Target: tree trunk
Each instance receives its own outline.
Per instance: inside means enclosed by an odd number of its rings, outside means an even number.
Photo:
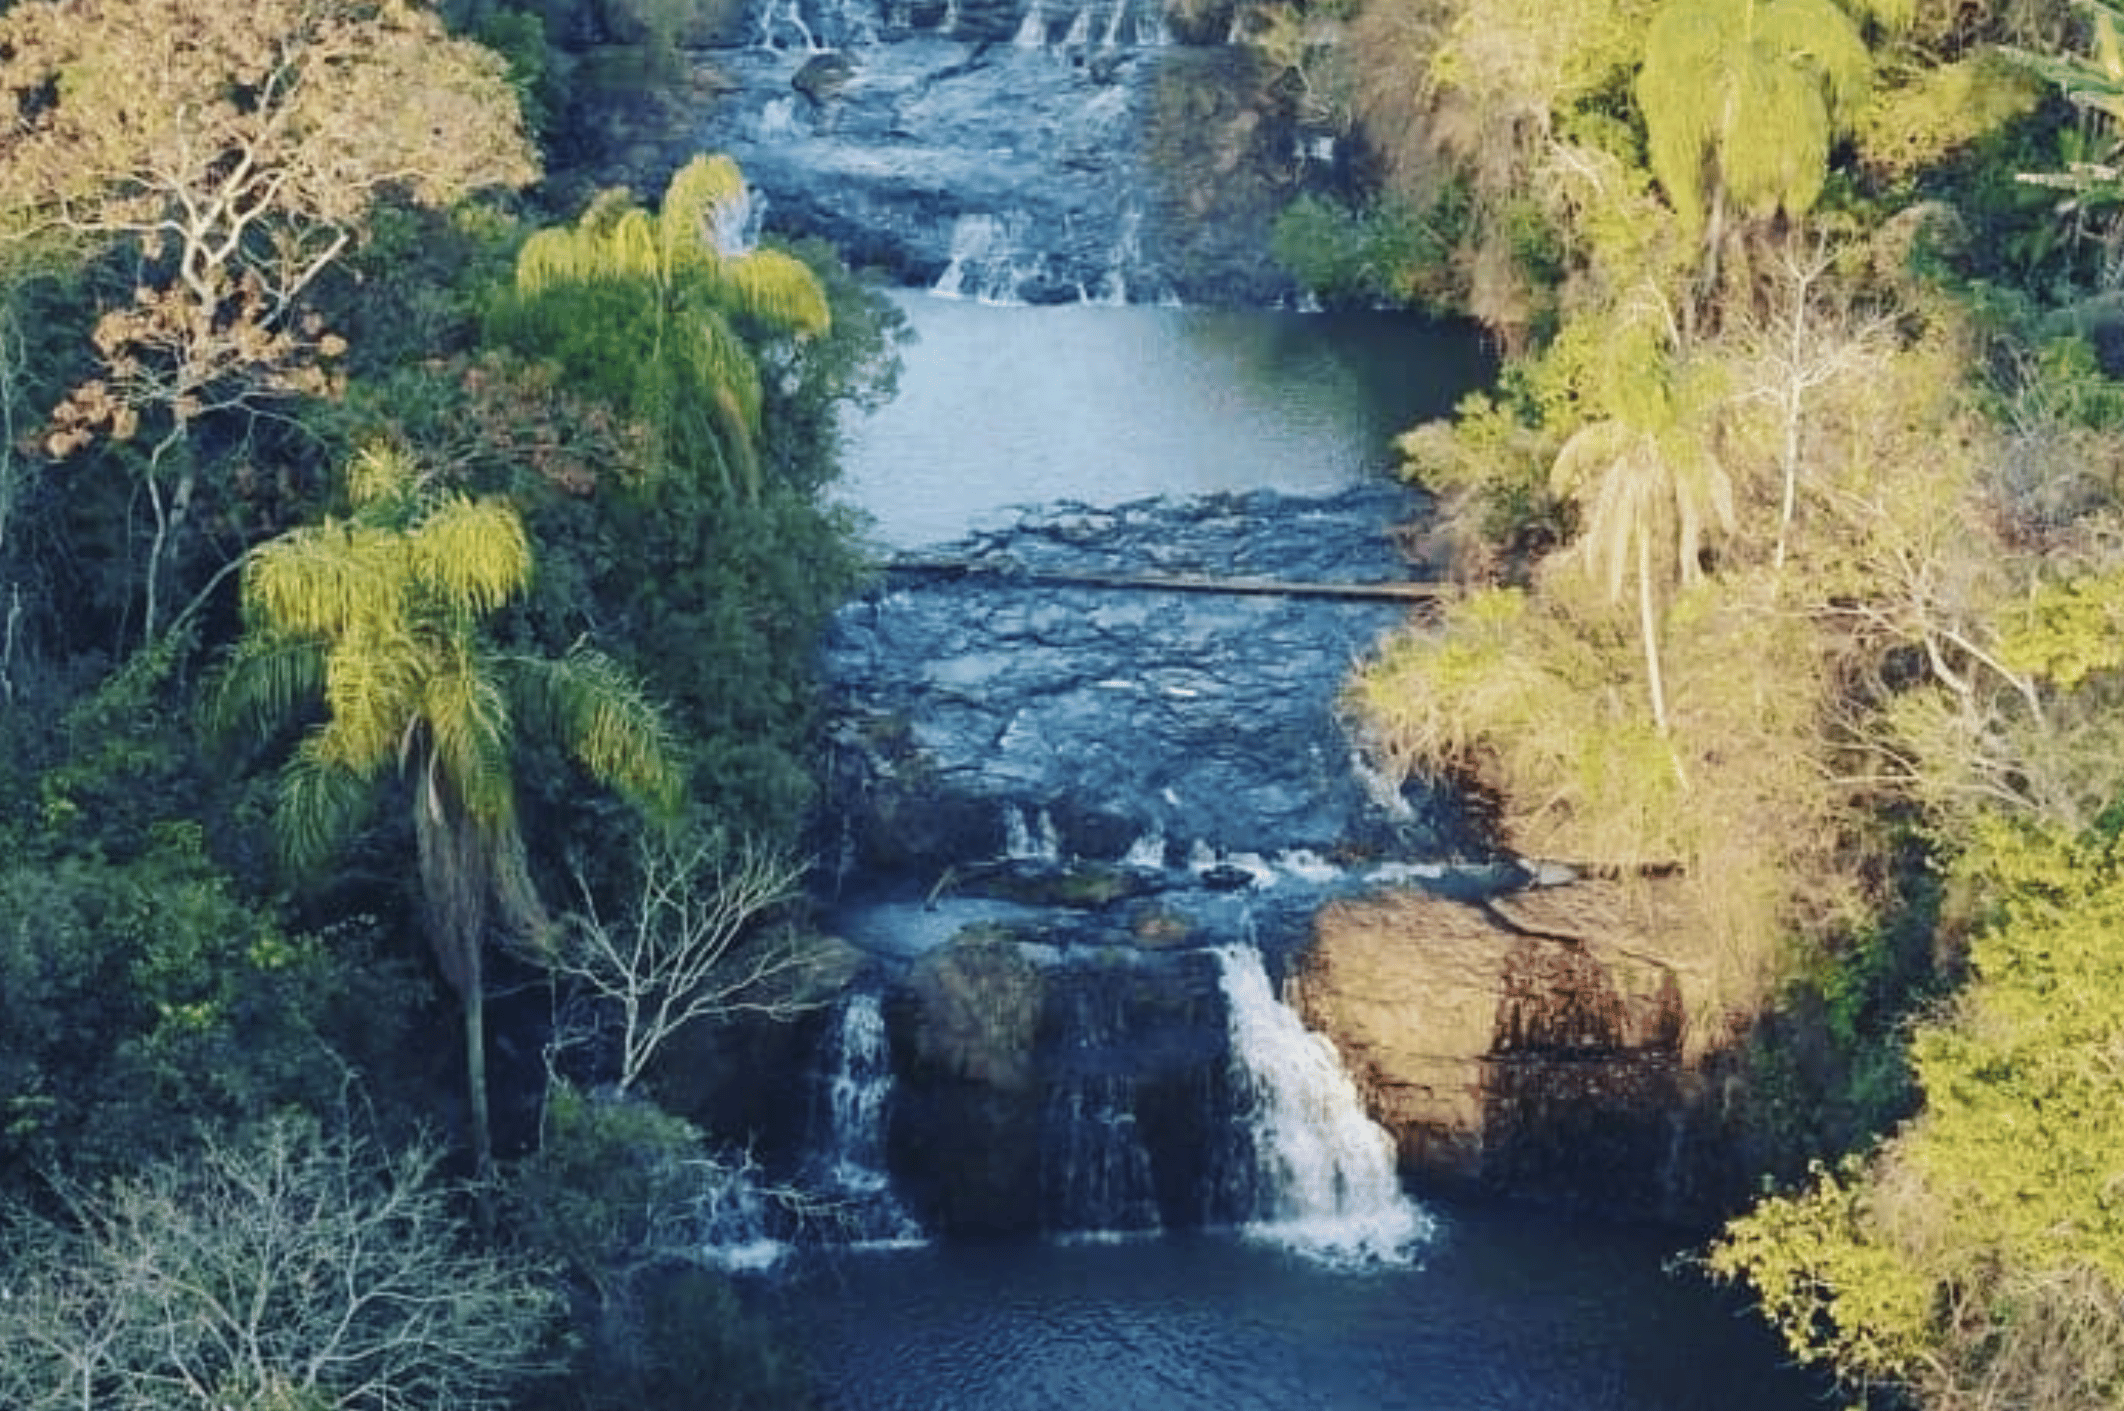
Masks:
[[[1663,738],[1668,734],[1668,721],[1657,635],[1658,624],[1652,580],[1650,538],[1640,531],[1637,543],[1640,621],[1652,711],[1657,730]]]
[[[475,1160],[475,1189],[480,1221],[485,1230],[492,1233],[493,1159],[485,1054],[485,1042],[483,966],[476,945],[472,950],[462,997],[463,1035],[467,1081],[469,1135]]]

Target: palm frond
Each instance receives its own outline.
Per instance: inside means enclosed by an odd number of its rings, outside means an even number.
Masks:
[[[1750,211],[1804,213],[1821,193],[1832,135],[1847,126],[1872,85],[1872,57],[1853,22],[1832,0],[1668,0],[1649,26],[1636,92],[1646,120],[1649,164],[1676,211],[1693,225],[1703,220],[1707,198],[1703,176],[1711,171],[1736,200]]]
[[[677,811],[682,787],[677,748],[662,710],[620,664],[595,649],[578,646],[562,659],[512,658],[510,665],[522,713],[563,745],[592,778],[617,790],[646,815],[665,819]]]
[[[441,775],[468,817],[485,830],[513,829],[516,811],[513,768],[515,724],[508,701],[497,683],[494,661],[467,646],[452,665],[430,671],[423,677],[419,717],[426,732],[434,769]]]
[[[330,716],[318,734],[317,748],[321,756],[361,778],[374,779],[397,757],[407,721],[415,711],[420,681],[433,650],[416,636],[402,619],[383,619],[342,636],[330,647],[325,666],[324,700]]]
[[[756,362],[742,340],[721,313],[706,309],[695,312],[689,321],[693,336],[673,352],[687,366],[683,389],[694,401],[685,410],[705,423],[702,429],[719,451],[730,483],[725,488],[756,496],[760,482],[756,445],[764,396]]]
[[[276,814],[276,831],[285,863],[300,876],[315,873],[368,820],[377,795],[366,781],[320,756],[313,736],[298,747],[283,770]]]
[[[772,326],[803,335],[822,335],[831,328],[831,316],[826,294],[809,265],[779,250],[760,249],[724,263],[719,272],[727,306]]]
[[[447,611],[480,616],[500,608],[529,585],[533,566],[532,549],[521,519],[514,509],[500,501],[453,498],[437,508],[403,540],[411,578],[436,596]]]
[[[299,709],[323,695],[327,654],[323,642],[313,637],[267,631],[250,633],[241,638],[209,684],[202,720],[210,736],[226,740],[238,734],[266,737],[294,718]]]
[[[409,509],[420,483],[419,467],[412,457],[400,448],[380,442],[365,445],[354,455],[345,472],[349,502],[358,511]]]
[[[658,240],[669,268],[699,267],[720,258],[722,226],[730,215],[746,203],[746,184],[738,164],[725,154],[698,154],[673,174],[663,195],[658,222]]]
[[[329,519],[320,524],[291,531],[255,549],[244,569],[241,595],[246,619],[280,632],[333,638],[366,613],[373,613],[396,596],[388,544],[374,531]]]

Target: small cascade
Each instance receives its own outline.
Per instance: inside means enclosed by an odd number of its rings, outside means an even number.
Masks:
[[[763,0],[759,10],[759,26],[755,41],[755,47],[770,50],[790,49],[792,37],[797,49],[809,53],[820,52],[823,48],[803,13],[803,0]]]
[[[1047,41],[1046,22],[1042,0],[1029,0],[1025,14],[1013,38],[1013,46],[1020,48],[1033,49],[1044,48]]]
[[[1021,810],[1014,806],[1006,806],[1003,812],[1006,858],[1015,861],[1059,862],[1061,856],[1059,836],[1051,815],[1045,808],[1038,810],[1030,825]]]
[[[748,1157],[727,1162],[710,1160],[696,1163],[691,1219],[700,1258],[704,1264],[734,1272],[770,1270],[788,1253],[789,1245],[772,1232],[777,1223],[778,1196],[762,1190],[756,1179],[758,1172]]]
[[[1161,832],[1152,831],[1137,837],[1131,844],[1122,860],[1124,866],[1163,870],[1166,866],[1167,843]]]
[[[1128,271],[1141,263],[1140,213],[1130,210],[1121,222],[1118,237],[1109,258],[1108,268],[1102,280],[1097,302],[1121,307],[1129,302]],[[1116,15],[1122,13],[1117,6]]]
[[[894,1195],[885,1161],[885,1135],[894,1081],[882,1008],[877,993],[860,990],[849,995],[832,1030],[825,1069],[827,1107],[823,1179],[825,1200],[832,1209],[832,1223],[858,1244],[902,1244],[922,1241],[923,1232]]]
[[[1248,1233],[1330,1263],[1408,1263],[1431,1231],[1431,1220],[1400,1188],[1390,1136],[1365,1114],[1355,1087],[1329,1041],[1310,1031],[1274,993],[1258,950],[1247,944],[1217,949],[1222,985],[1229,1004],[1234,1121],[1251,1152],[1251,1168],[1240,1181],[1241,1220]]]
[[[959,215],[953,225],[946,267],[930,291],[940,297],[969,299],[988,304],[1011,305],[1023,302],[1021,288],[1038,273],[1023,257],[1023,243],[1014,222],[984,212]]]
[[[1114,0],[1102,38],[1102,45],[1107,48],[1117,48],[1122,42],[1122,26],[1128,10],[1128,0]]]
[[[1114,1061],[1126,1038],[1112,995],[1087,984],[1072,991],[1064,1008],[1065,1033],[1056,1059],[1062,1069],[1050,1089],[1042,1119],[1041,1186],[1043,1227],[1051,1233],[1078,1238],[1110,1238],[1157,1230],[1162,1224],[1150,1155],[1138,1125],[1136,1077]]]

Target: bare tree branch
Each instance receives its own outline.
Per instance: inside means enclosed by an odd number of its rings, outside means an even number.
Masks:
[[[747,1013],[788,1018],[823,1002],[810,982],[819,964],[818,948],[793,929],[760,924],[797,893],[808,866],[784,852],[748,840],[733,849],[717,838],[682,847],[649,841],[642,850],[638,894],[628,918],[612,924],[600,916],[589,888],[578,875],[585,907],[548,965],[558,978],[575,982],[617,1014],[620,1090],[638,1082],[660,1048],[685,1026],[705,1018]]]

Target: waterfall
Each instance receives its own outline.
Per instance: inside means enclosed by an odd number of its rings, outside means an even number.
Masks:
[[[882,1008],[876,992],[859,991],[849,994],[830,1033],[826,1065],[827,1127],[824,1158],[824,1198],[833,1211],[833,1220],[853,1242],[867,1244],[902,1244],[922,1241],[923,1232],[894,1195],[885,1161],[885,1135],[894,1080]]]
[[[1023,18],[1013,38],[1013,45],[1022,48],[1044,48],[1047,40],[1046,25],[1042,0],[1030,0]]]
[[[1045,808],[1038,810],[1030,826],[1023,812],[1014,806],[1006,806],[1003,811],[1005,839],[1005,858],[1018,861],[1056,862],[1060,860],[1060,845],[1058,832],[1051,816]]]
[[[1112,988],[1084,981],[1070,990],[1060,1018],[1065,1030],[1057,1060],[1060,1070],[1048,1094],[1042,1119],[1041,1185],[1043,1226],[1051,1233],[1098,1238],[1158,1230],[1162,1224],[1150,1155],[1139,1128],[1135,1074],[1116,1063],[1115,1055],[1123,1050],[1127,1026]]]
[[[1216,950],[1229,1011],[1234,1119],[1251,1148],[1252,1165],[1242,1197],[1242,1221],[1248,1233],[1330,1262],[1406,1263],[1431,1230],[1431,1221],[1401,1190],[1390,1136],[1365,1114],[1354,1085],[1328,1040],[1310,1031],[1274,993],[1257,949],[1246,944]]]
[[[766,0],[759,10],[759,30],[754,44],[759,48],[773,50],[784,48],[782,37],[785,28],[795,32],[799,48],[805,52],[818,52],[823,48],[803,16],[802,0]]]
[[[1154,830],[1137,837],[1132,843],[1121,861],[1127,866],[1163,870],[1166,865],[1167,844],[1164,835]]]
[[[1127,0],[1115,0],[1101,41],[1106,48],[1116,48],[1122,41],[1122,26],[1127,10]]]
[[[697,1253],[703,1263],[733,1272],[766,1270],[776,1266],[788,1251],[788,1245],[771,1232],[779,1195],[760,1188],[757,1169],[747,1155],[740,1154],[728,1159],[710,1159],[692,1163],[693,1179],[691,1222],[698,1240]]]

